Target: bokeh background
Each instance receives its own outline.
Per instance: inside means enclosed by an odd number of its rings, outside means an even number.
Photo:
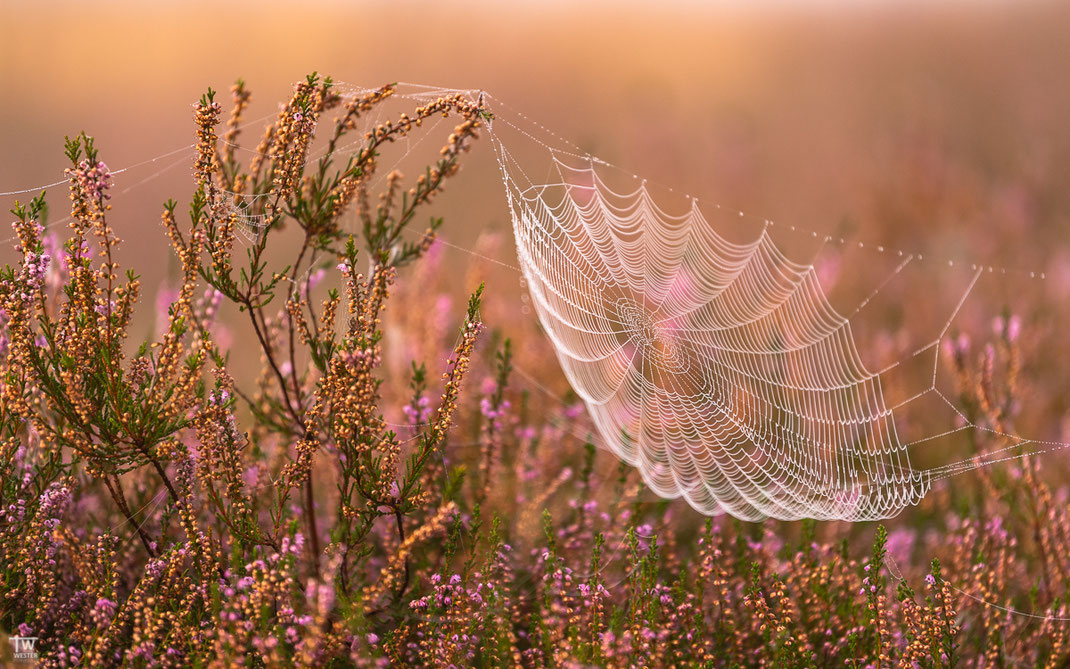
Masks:
[[[792,224],[964,263],[977,262],[1020,270],[1012,279],[990,281],[972,302],[962,326],[991,339],[989,318],[1008,309],[1020,314],[1031,337],[1025,351],[1034,436],[1070,441],[1066,392],[1070,369],[1064,329],[1070,319],[1070,81],[1070,4],[1055,2],[869,2],[651,3],[487,2],[447,3],[267,2],[7,2],[0,11],[0,192],[18,191],[62,180],[62,136],[84,130],[93,136],[112,170],[135,166],[115,178],[113,224],[125,242],[117,259],[142,274],[147,301],[175,268],[159,223],[160,203],[170,197],[188,201],[192,159],[174,151],[193,142],[192,104],[208,86],[225,93],[238,76],[254,91],[249,119],[272,115],[295,81],[314,70],[353,85],[370,86],[396,81],[486,90],[594,154],[702,198]],[[507,210],[489,144],[482,144],[438,203],[447,242],[514,265]],[[523,294],[518,281],[492,262],[451,247],[443,251],[458,294],[480,278],[492,278],[488,310],[507,318]],[[890,295],[896,300],[953,302],[962,286],[934,272]],[[867,339],[905,327],[893,308],[868,323]],[[501,325],[509,335],[535,330],[533,313]],[[537,381],[565,392],[557,370],[543,369]],[[63,214],[65,187],[51,188],[54,219]],[[5,210],[27,194],[0,196]],[[851,292],[851,276],[830,277]],[[889,357],[909,349],[906,343],[890,346]],[[1044,281],[1024,281],[1030,272],[1047,275]]]
[[[940,220],[926,221],[926,235],[959,241],[983,228],[988,240],[973,240],[979,253],[1001,253],[1021,264],[1035,245],[1047,252],[1069,230],[1064,181],[1070,170],[1070,81],[1070,7],[1058,2],[758,3],[753,6],[695,2],[637,3],[193,2],[8,2],[0,22],[0,191],[18,190],[62,179],[62,136],[84,129],[95,136],[113,170],[153,157],[192,142],[191,105],[208,86],[225,92],[236,77],[244,77],[254,92],[253,118],[272,113],[295,81],[314,69],[345,82],[369,86],[398,81],[487,90],[598,155],[650,177],[737,207],[812,226],[849,216],[867,225],[878,213],[903,226],[917,225],[912,208],[939,201]],[[187,192],[188,166],[178,166],[123,199],[115,220],[137,257],[157,262],[165,248],[141,229],[155,218],[157,202]],[[498,202],[474,214],[450,217],[455,228],[502,225],[505,205]],[[462,187],[468,203],[497,192],[497,184],[471,173]],[[1029,234],[993,235],[993,226],[1021,222]],[[152,174],[150,165],[116,181],[121,188]],[[470,173],[491,162],[473,159]]]

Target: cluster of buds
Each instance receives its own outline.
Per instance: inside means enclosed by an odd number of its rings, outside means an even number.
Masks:
[[[406,417],[415,426],[419,426],[427,423],[432,413],[429,398],[425,396],[421,396],[412,403],[403,406],[402,410]]]
[[[320,82],[317,77],[309,77],[306,81],[298,84],[290,101],[283,109],[274,128],[269,154],[273,167],[273,183],[276,194],[285,199],[300,185],[310,144],[314,136],[319,114],[325,109],[340,103],[340,98],[332,92],[330,79]]]
[[[387,85],[361,96],[356,96],[349,101],[346,105],[346,114],[340,123],[346,130],[352,130],[356,128],[356,122],[360,115],[370,110],[378,104],[393,95],[396,90],[396,85]]]
[[[453,414],[457,407],[456,402],[460,392],[461,381],[469,369],[475,344],[483,326],[481,322],[476,320],[467,320],[462,328],[462,337],[461,341],[454,350],[454,357],[449,361],[450,369],[443,374],[444,383],[444,391],[441,397],[442,402],[436,416],[436,423],[440,430],[448,430],[451,424]]]
[[[24,254],[20,282],[22,289],[20,296],[23,302],[29,302],[33,299],[34,295],[43,285],[50,261],[50,256],[45,253],[31,252]]]
[[[220,104],[214,101],[214,92],[210,90],[208,94],[204,96],[196,106],[194,111],[197,139],[197,159],[194,167],[194,171],[198,184],[202,185],[208,183],[213,173],[218,169],[217,146],[217,135],[214,127],[219,123],[219,119],[222,109]]]
[[[86,158],[80,162],[75,170],[68,170],[72,175],[78,186],[87,197],[96,202],[102,202],[112,197],[106,191],[111,188],[111,181],[112,175],[106,164],[101,161],[92,162]]]

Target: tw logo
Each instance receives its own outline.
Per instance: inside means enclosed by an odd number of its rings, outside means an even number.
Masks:
[[[14,660],[34,660],[38,659],[38,654],[36,650],[36,644],[38,641],[38,637],[31,637],[11,636],[8,641],[12,644]]]

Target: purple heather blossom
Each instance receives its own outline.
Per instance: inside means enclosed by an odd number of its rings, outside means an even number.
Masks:
[[[1018,337],[1021,331],[1021,320],[1019,316],[1012,314],[1009,318],[997,317],[993,320],[993,332],[997,335],[1005,338],[1011,342],[1015,341]]]
[[[565,408],[564,413],[565,417],[569,419],[576,419],[583,415],[585,407],[583,403],[576,403]]]
[[[421,396],[416,401],[415,406],[411,404],[407,404],[401,408],[410,422],[416,425],[422,425],[428,422],[432,412],[429,397]]]
[[[46,519],[45,522],[49,529],[53,529],[58,525],[59,521],[58,517],[62,514],[71,500],[71,490],[57,482],[52,484],[40,497],[39,515]]]
[[[168,558],[158,558],[149,561],[145,568],[145,578],[148,580],[153,580],[159,577],[162,573],[168,562]]]
[[[117,606],[115,602],[105,598],[98,598],[94,607],[90,614],[94,622],[97,624],[98,628],[102,629],[110,623],[115,613]]]
[[[915,531],[904,528],[897,528],[889,533],[887,537],[886,550],[889,556],[896,561],[908,562],[912,554],[917,535]]]
[[[492,421],[496,421],[505,415],[511,405],[508,400],[502,400],[496,409],[489,397],[482,397],[480,407],[482,415]]]
[[[111,172],[105,163],[99,161],[93,165],[87,160],[82,160],[74,171],[74,178],[90,199],[99,200],[105,200],[110,199],[110,195],[104,192],[111,188]]]
[[[310,273],[306,281],[302,283],[300,289],[302,297],[308,299],[310,291],[316,288],[322,281],[325,277],[326,273],[324,269],[320,268]]]

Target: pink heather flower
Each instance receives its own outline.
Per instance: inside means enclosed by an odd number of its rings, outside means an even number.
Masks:
[[[374,646],[379,643],[380,639],[377,635],[373,633],[369,633],[366,637],[367,641],[369,645]]]
[[[53,530],[59,522],[58,517],[63,513],[71,500],[71,493],[69,489],[57,482],[52,484],[40,497],[39,515],[47,519],[45,522]]]
[[[324,269],[320,268],[308,275],[307,281],[301,282],[300,291],[302,296],[307,299],[311,290],[314,290],[325,277],[326,273]]]
[[[98,599],[90,615],[99,628],[103,628],[109,624],[116,610],[116,603],[103,597]]]
[[[95,165],[91,165],[88,160],[82,160],[74,171],[75,180],[79,183],[90,198],[98,200],[105,200],[110,199],[110,195],[104,192],[111,187],[111,174],[106,164],[98,161]]]
[[[415,406],[408,404],[402,407],[403,412],[411,423],[418,425],[427,423],[432,413],[429,398],[421,396],[417,401]]]
[[[839,258],[833,257],[827,257],[817,263],[815,269],[818,282],[822,287],[827,288],[834,285],[840,273],[841,265]]]
[[[1006,319],[1000,316],[993,319],[992,327],[993,331],[997,336],[1004,337],[1009,341],[1015,341],[1020,334],[1021,326],[1021,318],[1015,314]]]
[[[1021,329],[1021,319],[1016,315],[1012,315],[1007,326],[1007,337],[1009,341],[1015,341],[1019,336]]]
[[[565,408],[564,413],[565,417],[571,419],[576,419],[583,415],[584,409],[585,408],[583,403],[576,403]]]
[[[453,302],[449,296],[445,295],[440,295],[436,300],[435,304],[432,310],[432,319],[431,326],[438,331],[448,331],[453,318],[452,309]]]
[[[179,291],[164,284],[160,288],[157,292],[156,299],[156,318],[161,327],[167,322],[169,315],[169,308],[179,298]]]
[[[505,415],[506,411],[510,408],[511,405],[508,400],[503,400],[497,409],[494,408],[490,398],[484,397],[481,401],[480,408],[483,416],[493,421],[498,419]]]
[[[649,550],[650,546],[650,540],[654,535],[654,531],[652,526],[648,524],[644,524],[637,527],[635,531],[640,549],[644,551]],[[758,545],[760,548],[760,543]]]
[[[956,353],[956,348],[952,339],[944,339],[940,344],[940,352],[948,358],[954,358]]]
[[[50,287],[57,288],[66,278],[68,269],[63,244],[58,235],[53,232],[41,238],[42,247],[45,255],[57,258],[58,262],[51,266],[47,280]]]
[[[888,534],[886,548],[888,554],[894,559],[898,561],[909,561],[913,551],[916,535],[914,531],[904,528],[897,528]]]
[[[956,345],[959,352],[962,354],[968,353],[970,349],[971,342],[970,338],[967,334],[963,333],[958,336],[956,341]]]
[[[153,580],[159,577],[168,561],[166,558],[160,558],[149,561],[145,568],[145,573],[148,580]]]

